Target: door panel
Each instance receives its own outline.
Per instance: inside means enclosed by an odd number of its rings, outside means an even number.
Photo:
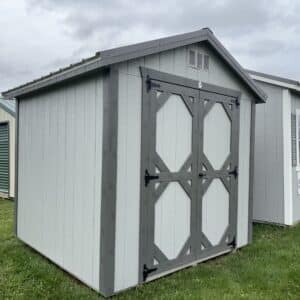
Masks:
[[[144,83],[143,110],[143,129],[142,174],[144,182],[141,192],[141,253],[140,257],[141,265],[140,278],[141,282],[168,271],[231,248],[236,234],[236,225],[237,209],[236,202],[238,145],[238,108],[235,98],[213,93],[204,92],[198,89],[168,83],[147,78]]]

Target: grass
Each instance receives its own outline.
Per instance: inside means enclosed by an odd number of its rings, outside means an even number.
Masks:
[[[196,267],[189,268],[153,282],[127,291],[118,295],[115,299],[250,299],[300,299],[300,225],[292,228],[283,228],[267,225],[254,225],[254,240],[253,244],[234,253],[200,264]],[[102,299],[98,294],[77,281],[31,249],[15,238],[13,232],[13,203],[5,200],[0,200],[0,299]]]

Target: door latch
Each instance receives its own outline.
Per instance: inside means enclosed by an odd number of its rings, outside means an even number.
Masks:
[[[149,75],[147,75],[146,82],[147,88],[147,92],[149,92],[152,88],[157,87],[155,88],[160,88],[160,85],[156,83],[154,83],[151,79]]]
[[[156,268],[148,268],[146,264],[144,264],[143,269],[143,280],[146,281],[146,280],[149,275],[150,274],[156,271],[158,269]]]
[[[238,176],[238,169],[236,166],[235,168],[227,173],[230,175],[233,175],[236,179]]]
[[[197,175],[201,178],[206,177],[206,173],[201,172]]]
[[[157,175],[150,175],[147,169],[145,171],[144,181],[145,179],[145,186],[147,187],[150,181],[152,180],[159,179],[159,176]]]

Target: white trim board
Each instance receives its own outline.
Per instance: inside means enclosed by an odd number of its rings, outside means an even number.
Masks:
[[[295,90],[300,92],[300,86],[289,83],[284,82],[277,80],[272,79],[261,76],[254,75],[250,73],[251,78],[257,81],[263,82],[282,87],[289,89]]]
[[[293,208],[292,185],[292,169],[291,146],[291,95],[289,89],[284,89],[282,93],[282,107],[283,141],[283,159],[284,193],[284,223],[287,225],[293,225]]]

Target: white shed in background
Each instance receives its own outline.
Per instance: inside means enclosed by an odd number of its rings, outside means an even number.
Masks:
[[[0,197],[7,198],[14,198],[15,194],[14,190],[15,188],[15,100],[7,100],[0,96]]]
[[[264,102],[266,97],[243,69],[221,44],[208,28],[195,32],[100,52],[91,58],[4,93],[18,100],[18,168],[16,233],[20,239],[93,288],[106,296],[145,282],[190,265],[247,245],[251,240],[252,216],[253,136],[255,104]]]
[[[264,91],[268,96],[268,102],[264,105],[258,107],[256,116],[255,159],[254,194],[254,206],[253,217],[255,221],[262,222],[267,222],[285,225],[292,225],[300,221],[300,111],[300,83],[297,81],[253,71],[248,71],[251,76]]]

